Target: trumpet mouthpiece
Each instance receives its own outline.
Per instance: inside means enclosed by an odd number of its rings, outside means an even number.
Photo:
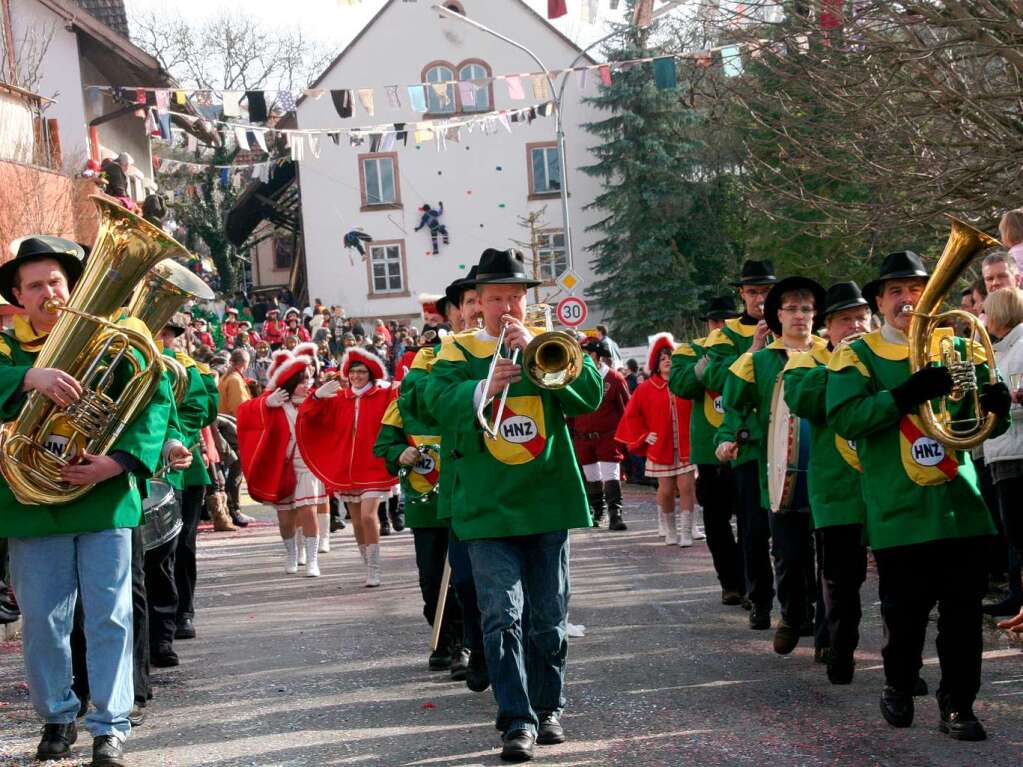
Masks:
[[[904,314],[911,314],[914,310],[914,305],[906,304],[901,307],[900,312]]]
[[[50,314],[56,314],[63,305],[61,302],[54,298],[51,298],[44,302],[43,307],[44,311]]]

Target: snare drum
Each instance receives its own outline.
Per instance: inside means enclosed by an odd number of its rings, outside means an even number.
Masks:
[[[163,480],[153,479],[150,483],[149,495],[143,502],[143,523],[142,530],[144,551],[148,552],[174,539],[183,527],[181,509],[173,487]]]
[[[784,388],[783,377],[779,376],[773,392],[767,441],[767,479],[769,499],[771,510],[775,512],[787,511],[791,509],[795,500],[797,481],[804,478],[800,475],[808,468],[802,463],[801,444],[801,419],[791,412],[783,396]]]

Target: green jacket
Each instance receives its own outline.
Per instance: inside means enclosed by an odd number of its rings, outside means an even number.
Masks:
[[[730,368],[723,392],[725,414],[723,423],[716,433],[716,444],[735,440],[737,430],[741,427],[756,428],[757,433],[765,437],[758,440],[756,446],[761,492],[761,503],[764,508],[770,508],[767,478],[767,436],[770,423],[772,401],[776,387],[789,357],[788,352],[781,340],[776,340],[757,352],[746,352],[737,359]],[[813,340],[814,348],[811,353],[821,361],[826,362],[826,341],[815,336]]]
[[[463,540],[519,536],[592,526],[592,522],[565,417],[591,412],[600,406],[603,394],[603,382],[591,359],[586,358],[581,373],[571,385],[557,391],[539,388],[526,378],[511,386],[502,428],[496,441],[484,436],[477,421],[474,397],[478,385],[486,378],[496,347],[495,340],[482,338],[471,330],[445,341],[426,381],[424,405],[444,427],[445,460],[452,470],[450,480],[446,470],[442,478],[445,488],[450,487],[454,533]]]
[[[709,361],[700,378],[700,382],[712,392],[724,393],[725,385],[729,378],[729,369],[737,359],[752,347],[757,324],[745,324],[737,317],[726,321],[724,327],[713,331],[707,336],[702,345]],[[732,435],[744,426],[749,432],[749,438],[740,448],[737,459],[732,464],[736,466],[744,464],[759,458],[763,436],[756,419],[743,418],[736,421],[734,417],[731,427]],[[714,444],[719,444],[721,440],[717,440]]]
[[[833,427],[827,423],[826,410],[827,363],[832,354],[826,351],[815,357],[810,352],[791,356],[784,370],[784,398],[792,413],[810,422],[811,446],[808,470],[808,488],[814,528],[865,523],[866,511],[861,488],[862,469],[857,455],[855,443],[837,435]]]
[[[431,429],[403,412],[400,399],[391,402],[383,417],[381,428],[374,446],[373,454],[385,460],[389,472],[397,477],[402,468],[399,462],[400,455],[410,446],[441,445],[441,437],[429,433]],[[429,494],[437,485],[442,463],[439,453],[435,454],[431,451],[432,461],[423,466],[418,466],[409,470],[409,475],[403,484],[410,484],[415,491],[427,497],[420,500],[406,493],[404,506],[407,525],[412,529],[431,528],[447,528],[449,523],[445,520],[439,520],[437,514],[437,493]],[[403,389],[408,376],[402,382]]]
[[[182,441],[186,448],[193,449],[193,460],[191,466],[184,471],[172,472],[168,475],[168,481],[181,490],[185,487],[206,486],[211,484],[210,475],[202,460],[202,452],[198,446],[201,441],[201,429],[214,423],[216,419],[219,394],[212,375],[207,373],[208,369],[193,360],[183,353],[165,349],[163,354],[174,357],[185,366],[188,374],[188,386],[185,397],[177,409]],[[177,475],[181,478],[176,482],[170,478]]]
[[[830,361],[826,393],[827,417],[837,433],[855,442],[864,474],[862,485],[866,508],[867,536],[872,548],[881,549],[943,539],[989,535],[996,531],[979,492],[976,473],[968,453],[947,451],[943,445],[924,435],[917,414],[901,415],[890,390],[910,377],[907,345],[888,342],[880,331],[871,332],[841,348]],[[971,348],[980,380],[986,376],[986,361],[980,347],[957,337],[953,342],[963,355]]]
[[[718,464],[715,452],[715,433],[724,421],[724,412],[721,395],[706,387],[696,374],[696,364],[706,353],[704,346],[706,337],[689,342],[679,344],[672,356],[672,366],[669,379],[669,388],[676,396],[693,401],[690,419],[690,447],[691,461],[696,464]]]
[[[141,519],[141,500],[139,482],[155,472],[160,464],[173,395],[168,379],[161,375],[161,384],[146,408],[126,427],[112,449],[132,456],[143,466],[138,473],[123,473],[97,485],[83,497],[73,502],[56,506],[34,506],[19,504],[5,481],[0,481],[0,537],[31,538],[60,534],[74,534],[137,526]],[[9,422],[17,418],[27,397],[22,387],[26,372],[32,367],[46,337],[36,334],[25,318],[17,316],[12,330],[0,334],[0,421]],[[114,391],[124,384],[127,375],[119,369]],[[137,328],[142,324],[128,319],[122,323]]]

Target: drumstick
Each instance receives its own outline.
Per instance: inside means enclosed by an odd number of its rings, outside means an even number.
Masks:
[[[431,644],[431,651],[436,651],[439,645],[446,602],[450,582],[451,572],[450,561],[446,558],[438,597],[438,601],[433,624],[433,632]]]

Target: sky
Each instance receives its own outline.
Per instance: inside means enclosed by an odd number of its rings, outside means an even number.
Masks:
[[[364,0],[361,4],[349,6],[334,0],[294,0],[282,4],[281,0],[245,0],[244,4],[235,0],[175,0],[173,6],[183,17],[195,19],[225,11],[238,12],[241,8],[247,14],[263,19],[268,26],[282,25],[282,9],[288,8],[293,15],[283,23],[300,27],[307,36],[324,44],[328,49],[341,50],[373,16],[387,0]],[[607,19],[620,19],[623,11],[611,12],[608,0],[600,0],[600,16],[596,24],[583,23],[580,14],[583,0],[567,0],[569,13],[553,24],[582,47],[606,35],[609,30]],[[167,0],[126,0],[130,23],[131,13],[136,10],[164,12],[168,5]],[[547,0],[525,0],[542,15],[546,15]],[[487,2],[511,2],[511,0],[487,0]],[[417,0],[422,3],[434,0]]]

